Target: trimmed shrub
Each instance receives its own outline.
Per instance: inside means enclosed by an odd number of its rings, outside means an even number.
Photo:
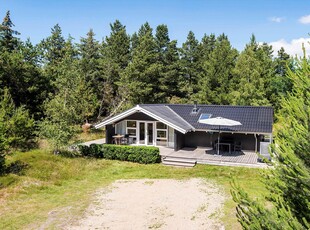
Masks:
[[[158,163],[160,162],[160,156],[158,147],[136,146],[127,146],[117,145],[103,144],[105,145],[99,144],[93,144],[89,146],[90,147],[81,145],[79,147],[82,156],[88,157],[103,158],[113,160],[127,161],[145,164]]]
[[[99,158],[103,158],[102,146],[97,144],[91,144],[90,146],[80,145],[78,145],[79,150],[82,156],[87,157]]]

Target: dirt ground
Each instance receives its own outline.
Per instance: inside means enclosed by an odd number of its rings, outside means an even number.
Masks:
[[[222,215],[222,209],[225,197],[222,191],[215,185],[202,179],[179,180],[165,179],[145,179],[143,180],[119,180],[113,183],[110,187],[99,190],[95,195],[95,200],[88,208],[81,219],[75,223],[68,224],[65,229],[138,229],[206,229],[210,230],[215,229],[224,229],[223,225],[219,220]]]

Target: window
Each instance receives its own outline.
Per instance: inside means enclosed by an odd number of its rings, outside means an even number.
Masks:
[[[137,135],[137,122],[135,121],[127,120],[126,123],[126,134],[130,135],[129,136],[129,143],[132,144],[136,143]]]
[[[168,140],[167,134],[168,134],[167,132],[168,126],[161,122],[156,122],[156,145],[161,146],[167,146],[167,138]]]
[[[127,128],[127,134],[130,136],[136,136],[136,129],[131,128]]]
[[[120,134],[122,135],[126,134],[126,123],[125,121],[121,121],[121,122],[115,124],[115,132],[116,134]]]
[[[213,115],[211,114],[202,113],[200,116],[199,120],[206,119],[208,119]]]
[[[159,139],[165,138],[166,140],[167,136],[167,131],[159,130],[157,130],[157,138],[161,138]]]
[[[127,127],[136,128],[136,121],[129,121],[128,119],[127,123]]]
[[[165,125],[165,124],[161,122],[157,122],[156,124],[156,128],[159,129],[167,129],[167,125]]]

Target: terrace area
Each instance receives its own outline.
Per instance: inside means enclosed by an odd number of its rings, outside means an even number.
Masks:
[[[163,161],[166,159],[173,159],[177,161],[194,161],[198,164],[223,165],[221,166],[237,166],[252,167],[265,168],[269,166],[264,163],[258,162],[258,155],[253,151],[244,150],[228,153],[230,152],[221,152],[220,155],[217,155],[215,150],[203,147],[193,148],[184,148],[178,151],[174,151],[173,149],[163,147],[159,147],[161,156]]]

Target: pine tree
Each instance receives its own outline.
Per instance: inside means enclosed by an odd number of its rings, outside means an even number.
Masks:
[[[100,64],[101,55],[100,54],[100,46],[99,42],[95,39],[95,35],[92,29],[87,33],[87,38],[81,38],[80,44],[78,44],[78,49],[80,57],[78,62],[78,66],[81,76],[81,80],[83,79],[84,83],[84,87],[91,89],[91,94],[94,94],[95,98],[92,99],[92,103],[93,109],[97,110],[100,109],[99,106],[98,100],[100,100],[102,96],[102,93],[104,85],[104,78],[101,73]],[[100,110],[98,114],[101,114]]]
[[[61,28],[57,23],[51,30],[51,35],[45,39],[42,40],[38,46],[40,50],[41,55],[40,56],[41,64],[43,67],[43,73],[45,77],[49,80],[50,89],[50,93],[55,91],[55,87],[53,85],[56,80],[60,74],[59,71],[59,66],[63,59],[65,55],[65,48],[66,42],[63,36],[62,37],[62,32]]]
[[[120,23],[117,19],[113,24],[110,24],[111,31],[110,36],[106,38],[102,45],[102,57],[101,64],[103,80],[103,84],[101,88],[101,93],[100,100],[101,102],[98,117],[102,115],[106,115],[110,113],[119,107],[121,107],[124,101],[120,94],[119,84],[123,84],[120,81],[121,76],[128,64],[130,60],[130,37],[126,31],[126,27]]]
[[[128,65],[130,54],[129,50],[130,46],[130,39],[129,35],[127,35],[126,31],[126,27],[121,24],[119,20],[117,20],[112,24],[110,24],[111,32],[109,37],[106,37],[106,45],[105,54],[112,62],[117,64],[121,69],[124,69]]]
[[[6,88],[0,98],[0,154],[3,153],[12,151],[14,149],[28,149],[34,140],[34,133],[35,125],[34,121],[30,116],[28,110],[26,110],[24,106],[16,107],[10,94]]]
[[[209,56],[214,49],[216,44],[216,36],[213,34],[209,35],[204,34],[204,35],[200,44],[201,48],[201,54],[203,61],[204,61],[208,60]]]
[[[41,116],[42,108],[41,109],[42,102],[46,99],[48,88],[48,82],[41,73],[40,68],[36,62],[36,60],[27,60],[30,51],[35,53],[31,55],[36,55],[35,52],[21,43],[20,46],[20,52],[15,52],[11,53],[6,51],[0,54],[0,95],[6,87],[7,88],[16,106],[24,105],[30,112],[32,114],[37,118]]]
[[[235,66],[236,61],[238,54],[237,50],[232,47],[227,37],[222,33],[216,40],[213,44],[212,35],[210,36],[211,42],[210,46],[205,45],[204,52],[205,54],[203,66],[204,68],[204,73],[199,80],[199,91],[197,95],[199,103],[222,104],[230,104],[230,99],[228,96],[230,92],[230,87],[233,76],[232,71]]]
[[[17,49],[18,47],[19,41],[20,40],[13,35],[20,35],[20,33],[19,32],[12,29],[14,26],[13,22],[11,20],[10,15],[10,11],[7,11],[6,15],[3,20],[2,24],[0,26],[0,51],[4,52],[5,51],[11,52]]]
[[[201,52],[198,41],[195,37],[194,33],[191,30],[188,34],[187,39],[185,43],[183,43],[181,51],[181,60],[180,60],[182,71],[182,77],[180,81],[180,87],[181,89],[184,93],[183,97],[190,98],[198,92],[197,84],[201,74],[203,70],[202,67],[200,60],[201,62]]]
[[[65,40],[63,36],[62,35],[62,30],[58,23],[51,30],[51,35],[47,38],[41,41],[40,46],[42,50],[44,64],[50,64],[50,65],[59,63],[61,61],[65,54],[64,48],[65,46]]]
[[[256,106],[263,105],[270,105],[268,98],[268,87],[272,72],[272,60],[270,52],[270,47],[263,45],[260,46],[256,41],[254,35],[252,35],[250,43],[246,47],[244,51],[242,51],[237,60],[236,65],[233,71],[234,79],[231,84],[230,100],[232,104],[241,105],[252,105]]]
[[[123,98],[127,99],[129,105],[132,105],[142,103],[153,103],[157,101],[160,96],[157,91],[158,83],[159,67],[156,63],[158,59],[158,54],[156,51],[156,45],[155,40],[152,34],[152,29],[148,23],[145,23],[140,29],[138,35],[137,47],[133,50],[132,57],[132,61],[127,67],[122,75],[121,81],[119,83]]]
[[[237,208],[239,221],[245,229],[310,229],[310,159],[309,155],[310,151],[310,130],[309,126],[310,122],[310,99],[310,66],[308,61],[305,57],[298,61],[298,67],[294,72],[288,69],[288,77],[293,81],[293,92],[289,93],[287,98],[282,97],[281,104],[281,108],[278,114],[279,123],[281,127],[276,136],[273,148],[275,169],[266,172],[265,179],[270,194],[268,199],[271,204],[268,209],[262,202],[251,200],[248,196],[240,187],[236,186],[233,193],[235,201],[239,204]]]
[[[274,107],[276,111],[278,110],[280,105],[279,105],[281,97],[286,97],[288,93],[292,92],[292,84],[291,79],[288,78],[287,75],[288,70],[293,68],[293,61],[290,57],[285,51],[283,47],[278,51],[278,56],[274,59],[275,71],[270,81],[270,100]]]
[[[159,72],[158,81],[159,79],[159,84],[156,90],[158,97],[157,103],[165,103],[168,99],[168,102],[171,98],[180,96],[180,91],[178,87],[179,80],[180,74],[180,69],[179,56],[177,46],[177,40],[170,41],[168,30],[168,27],[165,25],[159,25],[156,29],[155,38],[156,48],[158,56],[157,64],[159,69],[158,74]]]

